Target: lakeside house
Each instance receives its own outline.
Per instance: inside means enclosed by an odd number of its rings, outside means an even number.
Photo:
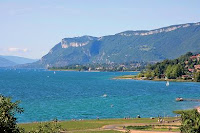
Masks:
[[[182,79],[185,79],[183,80],[188,79],[192,79],[192,76],[190,75],[182,75]]]
[[[194,72],[194,69],[190,69],[189,67],[188,71],[192,73]]]
[[[199,61],[200,59],[200,54],[196,54],[198,55],[191,56],[190,59],[192,59],[194,61],[195,60]]]
[[[200,70],[200,65],[194,65],[194,67],[196,70]]]
[[[199,106],[197,107],[196,108],[198,113],[200,113],[200,106]]]

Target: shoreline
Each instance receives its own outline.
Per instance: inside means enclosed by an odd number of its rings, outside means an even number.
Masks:
[[[139,71],[99,71],[95,70],[87,71],[88,70],[84,71],[74,70],[60,69],[54,70],[46,69],[49,71],[71,71],[84,72],[141,72]]]
[[[65,122],[80,121],[92,121],[99,120],[97,119],[68,119],[64,120],[56,120],[59,122]],[[52,122],[55,120],[49,120],[45,121],[39,121],[27,122],[20,122],[16,124],[24,124],[39,123],[43,123],[44,122],[44,123],[48,122]],[[122,120],[125,118],[102,118],[102,119],[98,119],[100,120]],[[129,118],[132,119],[137,119],[135,118],[131,117],[133,118]],[[170,118],[174,118],[172,117],[174,116],[170,117]]]
[[[159,78],[153,79],[143,79],[140,77],[141,78],[135,77],[137,75],[125,75],[123,76],[119,76],[112,79],[122,79],[137,80],[141,80],[145,81],[143,80],[150,81],[163,81],[178,82],[193,82],[197,83],[195,81],[191,80],[177,79],[166,79],[168,80],[162,79],[157,79]]]

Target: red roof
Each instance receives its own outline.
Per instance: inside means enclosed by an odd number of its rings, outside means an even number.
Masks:
[[[195,69],[200,69],[200,65],[194,65]]]
[[[190,75],[182,75],[182,77],[190,77]]]
[[[198,57],[196,56],[191,56],[190,59],[196,59]]]
[[[194,69],[188,69],[188,71],[193,72],[194,72]]]

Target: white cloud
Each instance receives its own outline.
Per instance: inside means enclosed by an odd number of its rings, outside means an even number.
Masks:
[[[8,11],[9,15],[15,15],[22,14],[32,11],[32,8],[23,8],[19,9],[13,9]]]
[[[8,48],[7,51],[12,52],[25,52],[23,53],[28,52],[28,49],[27,48],[21,49],[23,48],[18,48],[10,47],[12,48]]]

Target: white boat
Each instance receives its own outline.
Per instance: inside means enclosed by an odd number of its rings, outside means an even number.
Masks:
[[[169,81],[167,81],[166,86],[169,86]]]
[[[56,74],[55,70],[54,73],[55,74]]]
[[[107,97],[107,94],[105,94],[101,97]]]

